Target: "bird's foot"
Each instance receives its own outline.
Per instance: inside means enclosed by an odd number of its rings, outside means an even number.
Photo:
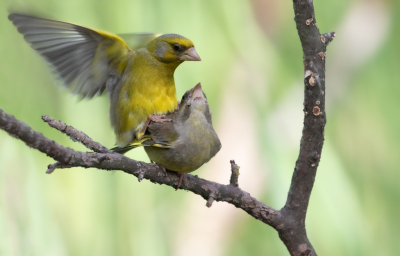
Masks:
[[[177,101],[177,110],[179,110],[181,102],[179,101]]]
[[[165,115],[161,115],[157,116],[155,115],[151,115],[147,118],[151,121],[158,123],[168,122],[172,122],[172,119],[166,118],[166,116]]]
[[[178,190],[180,187],[182,183],[183,181],[184,183],[185,175],[184,173],[178,173],[179,177],[179,179],[176,190]]]

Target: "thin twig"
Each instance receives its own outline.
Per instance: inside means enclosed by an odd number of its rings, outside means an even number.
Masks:
[[[49,124],[49,126],[56,129],[69,136],[73,142],[79,142],[89,149],[99,153],[112,153],[112,151],[107,148],[103,146],[99,143],[92,140],[89,136],[82,132],[76,129],[71,126],[66,125],[64,122],[58,121],[54,119],[47,115],[42,116],[42,120]],[[71,168],[72,166],[60,162],[56,162],[56,163],[49,165],[46,173],[49,174],[53,173],[55,169],[60,169]]]
[[[71,126],[66,125],[64,122],[58,121],[54,119],[47,115],[43,115],[45,116],[42,116],[42,120],[49,124],[49,126],[56,129],[69,136],[73,141],[77,141],[82,143],[83,145],[89,149],[99,153],[112,153],[112,151],[107,148],[103,146],[99,143],[92,140],[89,136],[82,132],[76,129]]]
[[[65,164],[59,163],[61,162],[58,162],[48,165],[48,169],[47,169],[46,173],[49,174],[53,173],[55,170],[56,169],[62,169],[71,168],[72,166]]]
[[[238,178],[240,174],[239,171],[240,167],[237,165],[236,164],[234,160],[232,160],[230,161],[231,165],[231,172],[230,185],[236,187],[238,187]]]

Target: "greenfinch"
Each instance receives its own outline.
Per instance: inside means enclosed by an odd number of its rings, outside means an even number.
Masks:
[[[185,173],[189,173],[199,168],[217,154],[221,147],[220,141],[216,133],[213,128],[211,113],[206,97],[199,82],[194,88],[187,91],[182,98],[179,109],[165,116],[173,121],[161,123],[157,122],[150,122],[147,128],[146,132],[141,141],[134,142],[123,148],[114,148],[113,150],[120,153],[124,153],[133,148],[143,146],[151,161],[162,167],[179,173],[180,177],[177,187],[179,188]]]
[[[174,71],[184,61],[201,61],[192,41],[182,36],[175,34],[168,34],[162,35],[152,40],[143,47],[135,50],[128,47],[122,38],[114,34],[69,23],[22,14],[12,13],[8,17],[31,46],[35,50],[51,64],[65,85],[74,93],[90,99],[95,95],[100,95],[107,89],[110,102],[110,119],[116,135],[116,144],[122,148],[135,140],[140,139],[149,121],[158,122],[170,121],[161,115],[174,111],[177,106],[176,90],[174,79]]]

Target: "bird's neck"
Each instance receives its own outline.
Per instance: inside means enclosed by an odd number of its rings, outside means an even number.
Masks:
[[[189,118],[185,121],[185,125],[189,127],[194,130],[205,127],[207,125],[207,121],[204,115],[201,110],[197,109],[191,111]]]
[[[150,53],[147,49],[143,48],[138,50],[136,59],[141,59],[140,63],[143,67],[149,71],[152,70],[156,71],[160,76],[167,77],[173,77],[174,73],[176,69],[183,61],[165,62],[163,62],[159,60]]]
[[[164,63],[157,60],[155,61],[158,62],[156,65],[159,72],[163,72],[166,76],[173,76],[176,69],[182,62],[178,62]]]

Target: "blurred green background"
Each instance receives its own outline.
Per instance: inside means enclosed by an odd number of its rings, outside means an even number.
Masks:
[[[224,147],[216,157],[195,173],[200,177],[227,184],[230,176],[229,160],[234,158],[241,167],[240,186],[270,206],[279,209],[284,205],[299,147],[302,125],[303,78],[302,51],[293,19],[292,1],[264,0],[232,0],[228,1],[198,0],[187,1],[125,0],[74,0],[66,1],[44,0],[0,0],[0,108],[61,144],[82,151],[87,150],[41,121],[40,116],[47,114],[87,133],[90,137],[108,147],[114,145],[114,136],[108,120],[109,101],[105,96],[82,102],[55,84],[45,63],[28,45],[7,18],[7,8],[15,5],[24,6],[57,19],[117,33],[142,32],[177,33],[192,39],[202,60],[198,63],[183,63],[175,74],[178,97],[200,81],[210,101],[215,126]],[[81,168],[57,170],[51,175],[45,174],[46,166],[54,161],[0,131],[0,255],[209,255],[289,255],[273,229],[228,204],[216,202],[209,210],[200,196],[144,181],[139,183],[135,177],[123,173]],[[319,255],[398,255],[400,223],[400,162],[400,120],[399,116],[400,100],[400,4],[398,0],[337,0],[333,1],[315,1],[316,17],[321,33],[336,31],[337,36],[328,49],[326,62],[327,70],[326,82],[327,114],[326,138],[306,221],[309,238]],[[148,161],[143,149],[130,151],[128,157]]]

